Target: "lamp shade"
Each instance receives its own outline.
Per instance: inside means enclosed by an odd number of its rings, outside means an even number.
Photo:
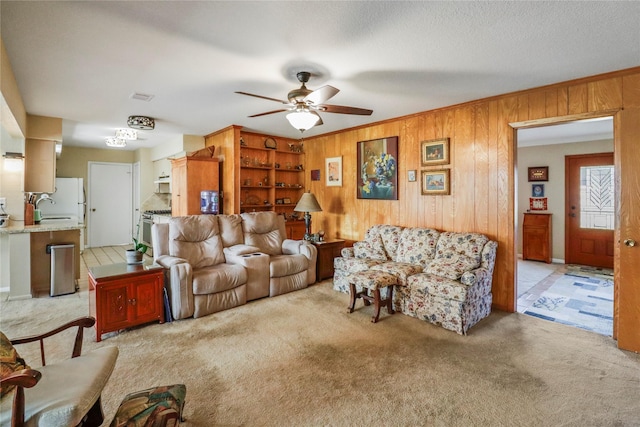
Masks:
[[[299,212],[318,212],[323,211],[319,204],[317,200],[313,194],[309,192],[303,194],[294,209],[294,211]]]
[[[311,112],[307,110],[297,110],[286,115],[287,119],[293,127],[303,132],[303,131],[311,129],[320,120],[320,116]]]

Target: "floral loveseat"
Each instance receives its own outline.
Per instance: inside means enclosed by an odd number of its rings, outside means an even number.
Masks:
[[[343,249],[340,257],[334,259],[334,289],[349,294],[348,274],[366,270],[378,270],[390,273],[397,277],[399,285],[393,295],[394,309],[410,316],[425,320],[461,334],[466,334],[470,327],[490,314],[492,301],[491,287],[497,247],[497,243],[482,234],[445,232],[426,228],[408,228],[391,225],[376,225],[367,230],[364,240],[355,243],[353,247]]]

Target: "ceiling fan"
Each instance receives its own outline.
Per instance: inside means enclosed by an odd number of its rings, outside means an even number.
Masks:
[[[340,91],[336,88],[328,85],[323,86],[316,90],[310,90],[305,85],[311,76],[311,72],[301,71],[296,74],[297,78],[301,82],[301,87],[288,92],[287,101],[240,91],[236,91],[235,93],[241,94],[274,101],[288,106],[289,107],[248,116],[251,117],[257,117],[282,112],[289,111],[287,118],[293,127],[303,132],[310,129],[314,126],[324,124],[318,112],[338,113],[342,114],[365,115],[371,115],[373,111],[368,109],[335,105],[323,104],[328,100],[334,96]]]

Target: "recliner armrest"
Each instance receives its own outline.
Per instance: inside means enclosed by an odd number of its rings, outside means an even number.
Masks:
[[[182,258],[166,255],[162,255],[155,259],[155,262],[163,267],[167,269],[169,269],[174,265],[178,264],[187,263],[188,265],[188,261]]]

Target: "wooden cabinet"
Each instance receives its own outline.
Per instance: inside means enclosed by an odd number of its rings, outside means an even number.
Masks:
[[[51,140],[31,139],[25,140],[25,176],[24,191],[38,193],[51,193],[55,192],[56,158],[56,142]]]
[[[298,141],[281,138],[277,140],[268,136],[244,132],[240,132],[242,140],[238,148],[240,169],[239,182],[239,212],[263,211],[268,210],[283,214],[288,219],[292,219],[293,210],[304,191],[304,167],[305,155]],[[273,143],[277,148],[266,148],[264,142],[268,140],[273,147]]]
[[[90,315],[96,319],[96,340],[101,342],[102,334],[154,321],[164,322],[163,299],[164,274],[162,268],[147,269],[149,265],[113,264],[89,268],[89,306]]]
[[[334,240],[329,240],[321,242],[315,242],[313,243],[316,247],[318,251],[316,268],[317,282],[333,277],[334,273],[334,258],[341,256],[341,251],[345,244],[345,240],[336,239]]]
[[[201,191],[206,190],[219,191],[219,160],[214,158],[185,156],[171,161],[172,172],[171,175],[171,192],[172,212],[173,216],[197,215],[201,213],[200,206],[200,195]]]
[[[552,214],[539,214],[525,213],[522,227],[523,233],[523,260],[532,260],[543,261],[547,263],[551,263],[552,255]]]
[[[305,226],[304,221],[295,220],[290,220],[285,222],[286,233],[287,235],[287,239],[297,240],[301,240],[304,238],[305,230]]]

